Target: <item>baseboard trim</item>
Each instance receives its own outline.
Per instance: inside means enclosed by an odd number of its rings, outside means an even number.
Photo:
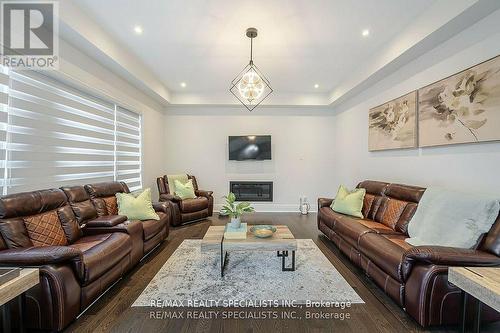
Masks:
[[[260,203],[252,203],[252,205],[255,209],[256,212],[295,212],[299,213],[299,205],[297,204],[282,204],[268,203],[264,203],[258,202]],[[223,204],[214,204],[214,212],[218,212],[222,208]],[[315,207],[311,207],[310,213],[311,212],[316,212],[316,211]]]

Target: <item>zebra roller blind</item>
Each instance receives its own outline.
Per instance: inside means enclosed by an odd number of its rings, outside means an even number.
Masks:
[[[25,71],[12,72],[8,73],[8,104],[6,108],[6,128],[4,158],[3,194],[47,188],[115,180],[125,181],[134,190],[142,187],[141,168],[141,115],[122,108],[113,103],[92,96],[41,74]]]

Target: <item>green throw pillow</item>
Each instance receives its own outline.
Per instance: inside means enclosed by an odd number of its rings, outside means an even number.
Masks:
[[[194,191],[194,187],[191,179],[190,179],[185,183],[184,184],[178,180],[175,180],[175,195],[179,196],[182,199],[191,199],[196,198],[195,192]]]
[[[153,207],[151,200],[151,189],[147,187],[143,192],[136,196],[130,193],[116,193],[117,202],[118,206],[118,214],[127,216],[128,220],[160,220],[160,217],[156,213]]]
[[[357,188],[350,192],[345,186],[341,185],[338,190],[336,197],[331,206],[332,209],[336,212],[361,218],[363,218],[362,209],[366,190],[362,188]]]

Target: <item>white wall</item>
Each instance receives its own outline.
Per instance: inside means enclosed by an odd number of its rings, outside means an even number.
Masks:
[[[157,194],[156,177],[164,172],[165,158],[165,150],[161,146],[165,133],[163,127],[165,114],[162,106],[120,77],[62,39],[60,45],[60,54],[61,58],[60,69],[58,73],[48,73],[60,79],[65,80],[70,83],[85,87],[96,94],[104,96],[130,109],[141,113],[143,118],[143,140],[142,144],[143,152],[143,187],[151,187],[153,194],[153,200],[157,200]]]
[[[392,151],[368,152],[368,109],[448,76],[471,66],[500,54],[500,11],[496,11],[484,19],[443,44],[412,62],[357,96],[336,108],[335,125],[335,163],[333,175],[335,186],[342,183],[351,186],[364,179],[373,179],[425,186],[441,186],[461,190],[500,194],[500,143],[495,142]]]
[[[216,207],[223,201],[222,196],[228,193],[230,180],[262,180],[274,182],[274,203],[259,203],[253,204],[258,211],[298,211],[299,196],[306,195],[314,210],[317,197],[331,192],[332,180],[331,174],[334,173],[335,157],[333,153],[333,117],[330,109],[307,108],[271,108],[267,107],[257,108],[251,114],[242,107],[168,107],[165,122],[166,137],[162,148],[167,151],[165,172],[170,173],[188,173],[196,175],[200,189],[213,190]],[[272,138],[272,161],[228,161],[228,135],[259,135],[270,134]]]

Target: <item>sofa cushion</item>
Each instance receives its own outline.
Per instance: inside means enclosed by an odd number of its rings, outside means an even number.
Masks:
[[[81,282],[86,285],[97,279],[111,269],[121,260],[130,253],[132,247],[132,243],[130,238],[127,234],[119,232],[114,233],[110,233],[87,236],[81,238],[73,244],[69,246],[83,252],[83,272],[80,272]]]
[[[333,223],[329,227],[338,234],[346,241],[353,246],[357,248],[359,239],[367,233],[374,233],[374,231],[360,223],[360,219],[342,214],[335,212],[330,209],[329,215]]]
[[[179,203],[180,209],[182,213],[189,213],[199,211],[208,208],[208,199],[205,197],[196,197],[198,198],[191,199],[187,199],[183,200]]]
[[[405,249],[389,239],[381,235],[374,233],[369,233],[360,238],[359,247],[360,252],[372,262],[385,272],[398,281],[403,282],[402,271],[402,260]]]
[[[93,198],[91,200],[96,210],[97,214],[100,218],[102,216],[108,215],[108,214],[105,202],[102,198]]]
[[[87,191],[91,198],[108,197],[114,197],[115,194],[119,192],[129,192],[127,187],[125,183],[121,182],[117,182],[113,181],[114,182],[104,182],[100,183],[88,184],[84,185],[85,190]]]
[[[366,192],[367,193],[372,194],[377,196],[381,196],[384,194],[386,187],[390,184],[386,182],[375,181],[369,180],[365,180],[357,185],[358,188],[365,188]]]
[[[82,224],[87,220],[97,217],[97,212],[95,208],[90,199],[79,202],[71,202],[70,204],[73,211],[78,221],[78,223]]]
[[[371,194],[365,194],[365,195],[362,212],[365,219],[375,220],[378,211],[382,204],[384,200],[384,198],[383,197]]]
[[[157,213],[160,218],[160,220],[147,220],[141,221],[141,222],[143,226],[143,237],[145,241],[150,239],[152,238],[159,233],[166,224],[168,217],[165,213],[161,212],[157,212]]]
[[[406,235],[402,234],[384,234],[383,237],[387,239],[406,250],[407,250],[413,247],[413,246],[405,241],[405,240],[407,237]]]
[[[391,184],[386,187],[384,192],[386,196],[408,202],[418,203],[423,195],[426,189],[421,187],[407,185],[395,184]]]
[[[5,219],[13,217],[21,217],[34,215],[53,210],[67,204],[67,198],[63,191],[59,189],[51,189],[47,190],[43,190],[28,192],[10,194],[2,197],[0,201],[0,218]]]
[[[58,209],[57,212],[59,219],[68,243],[73,243],[79,239],[82,235],[82,231],[73,211],[69,205],[67,205]]]
[[[10,218],[12,219],[0,220],[0,232],[2,240],[4,241],[7,248],[17,248],[30,247],[34,245],[29,238],[28,232],[25,225],[23,218]]]
[[[366,227],[369,228],[375,232],[381,234],[393,234],[397,233],[396,231],[382,223],[367,219],[360,219],[359,218],[358,223],[360,223]]]
[[[68,244],[67,240],[56,210],[53,210],[31,216],[23,217],[26,228],[30,239],[34,246],[63,246]]]

